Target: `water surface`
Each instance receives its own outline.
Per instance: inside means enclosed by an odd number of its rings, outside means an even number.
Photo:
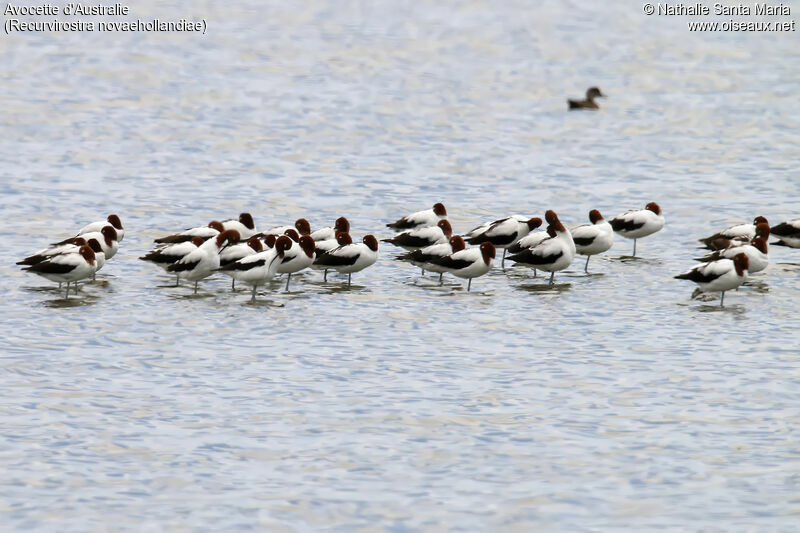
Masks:
[[[774,223],[799,216],[800,121],[797,104],[800,64],[796,34],[689,34],[681,17],[643,17],[639,3],[617,2],[600,7],[571,2],[368,3],[142,2],[130,7],[135,18],[207,18],[208,34],[17,34],[1,38],[0,203],[6,222],[0,229],[5,249],[0,285],[4,298],[0,512],[8,529],[60,530],[485,531],[656,529],[789,531],[796,528],[800,506],[798,319],[800,250],[771,248],[771,266],[719,306],[716,301],[691,300],[692,284],[671,278],[694,264],[696,238],[762,214]],[[592,259],[587,277],[580,258],[549,287],[525,268],[494,269],[467,292],[460,280],[434,278],[392,260],[395,251],[384,245],[377,265],[355,276],[349,291],[335,275],[327,285],[318,272],[296,277],[288,294],[279,281],[251,304],[248,291],[230,293],[227,277],[205,281],[197,297],[156,268],[137,260],[161,234],[249,211],[263,228],[306,216],[316,228],[347,215],[356,235],[389,236],[385,222],[444,201],[456,232],[513,212],[537,217],[554,208],[568,224],[585,222],[592,207],[609,217],[656,200],[668,219],[664,231],[638,242],[639,259],[628,259],[633,243],[620,239],[608,254]],[[127,231],[120,253],[69,302],[48,281],[18,271],[13,262],[111,211],[120,215]],[[608,93],[600,112],[566,112],[566,97],[580,97],[590,84]]]

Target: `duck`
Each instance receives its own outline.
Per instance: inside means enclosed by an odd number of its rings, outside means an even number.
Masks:
[[[587,109],[596,110],[600,108],[595,101],[595,97],[606,97],[606,95],[602,93],[598,87],[590,87],[586,92],[586,100],[580,100],[568,99],[568,107],[570,110],[581,109]]]

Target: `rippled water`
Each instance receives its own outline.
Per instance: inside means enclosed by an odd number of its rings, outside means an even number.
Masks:
[[[693,264],[696,238],[761,213],[774,222],[800,215],[800,120],[797,102],[800,68],[797,34],[689,34],[681,17],[644,17],[638,3],[520,2],[234,3],[142,1],[130,8],[136,18],[207,18],[209,34],[19,34],[0,38],[1,71],[0,165],[3,316],[0,513],[5,528],[68,530],[517,530],[686,529],[784,531],[796,529],[800,512],[800,357],[797,333],[800,250],[771,249],[772,266],[719,305],[690,299],[692,284],[670,278]],[[584,222],[591,207],[610,216],[653,200],[660,202],[668,223],[661,233],[639,241],[640,260],[624,259],[633,243],[620,240],[583,275],[581,258],[550,288],[524,268],[494,269],[468,292],[452,277],[440,288],[435,278],[396,262],[386,245],[376,266],[356,275],[349,291],[336,276],[326,285],[317,272],[299,276],[288,294],[278,282],[253,306],[246,291],[231,294],[227,277],[205,281],[198,296],[138,258],[163,233],[250,211],[263,228],[305,216],[317,227],[346,214],[357,236],[370,232],[386,237],[385,222],[443,201],[457,232],[511,212],[539,216],[550,207],[567,223]],[[65,302],[51,283],[17,270],[12,262],[110,211],[120,214],[127,232],[119,253],[77,297]],[[567,113],[565,97],[580,97],[590,84],[609,94],[600,112]]]

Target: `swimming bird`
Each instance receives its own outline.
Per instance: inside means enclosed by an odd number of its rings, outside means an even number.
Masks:
[[[222,224],[225,230],[235,230],[239,233],[240,239],[248,239],[257,233],[256,227],[253,218],[250,213],[241,213],[238,219],[230,219],[222,221]]]
[[[403,230],[412,229],[436,225],[439,220],[446,218],[447,214],[445,207],[442,203],[435,203],[431,209],[419,211],[403,217],[392,223],[386,224],[386,226],[395,230]]]
[[[630,210],[609,220],[613,230],[622,236],[634,240],[633,257],[636,257],[636,243],[637,239],[648,236],[661,230],[664,226],[665,221],[658,203],[652,202],[647,204],[645,209],[637,210]]]
[[[675,276],[675,279],[685,279],[697,283],[699,292],[721,292],[720,306],[724,305],[724,292],[739,287],[747,279],[749,264],[748,256],[744,253],[739,253],[732,259],[725,258],[699,265],[685,273]]]
[[[427,270],[440,273],[439,280],[441,285],[442,279],[442,275],[446,270],[441,266],[432,262],[467,248],[465,242],[461,236],[455,235],[450,238],[448,242],[444,243],[435,244],[419,249],[410,251],[397,257],[396,259],[409,262],[423,270]]]
[[[735,244],[725,249],[717,250],[701,258],[697,258],[696,261],[707,262],[714,261],[725,258],[732,259],[740,253],[745,253],[749,261],[748,272],[751,274],[763,271],[769,265],[768,246],[766,239],[760,237],[756,237],[748,244]]]
[[[199,248],[206,241],[201,237],[196,236],[187,241],[179,242],[155,249],[151,251],[138,259],[153,263],[167,271],[169,266],[184,258],[185,256]],[[180,276],[176,272],[176,286],[179,285]]]
[[[220,264],[220,259],[219,255],[220,249],[227,243],[239,241],[239,234],[237,230],[225,230],[212,239],[207,240],[198,247],[179,260],[167,267],[168,272],[174,272],[181,277],[190,281],[194,281],[194,292],[196,295],[199,280],[205,279],[218,269]]]
[[[800,248],[800,218],[796,218],[779,224],[771,228],[771,232],[780,239],[780,240],[772,244],[782,246],[786,246],[794,248]]]
[[[584,271],[588,274],[588,265],[591,256],[602,253],[610,249],[613,244],[614,240],[613,230],[610,224],[605,220],[597,209],[593,209],[589,213],[591,224],[586,224],[575,227],[570,230],[576,249],[576,253],[587,257]]]
[[[172,244],[191,241],[194,237],[198,237],[204,240],[214,237],[226,229],[221,222],[215,220],[204,226],[190,228],[181,232],[156,239],[153,241],[160,244]]]
[[[353,243],[349,234],[341,232],[337,235],[337,239],[341,244],[336,248],[316,258],[315,264],[336,270],[340,273],[348,273],[348,288],[351,284],[351,277],[352,273],[361,271],[376,262],[378,255],[378,240],[372,235],[363,236],[363,243]]]
[[[533,248],[529,248],[508,258],[519,264],[529,265],[535,268],[551,272],[550,284],[554,283],[554,272],[565,269],[571,264],[576,252],[576,246],[569,231],[562,224],[553,210],[548,210],[544,215],[549,225],[548,229],[554,236],[544,240]]]
[[[533,230],[541,226],[542,222],[541,218],[535,217],[528,219],[519,215],[512,215],[512,216],[494,221],[490,223],[486,223],[471,230],[465,235],[465,240],[470,244],[478,244],[484,242],[490,242],[497,248],[503,249],[503,256],[501,260],[501,268],[504,268],[504,262],[507,248],[516,244],[519,240],[527,235]]]
[[[349,233],[350,229],[350,224],[347,218],[343,217],[338,217],[332,227],[324,227],[311,232],[310,237],[317,243],[326,240],[335,240],[337,233],[342,232]]]
[[[435,244],[446,243],[452,235],[452,228],[449,222],[445,219],[440,221],[434,226],[424,227],[406,231],[388,239],[382,239],[382,242],[386,242],[403,248],[407,250],[412,250],[421,248]]]
[[[597,97],[605,97],[606,95],[602,94],[599,88],[595,87],[591,87],[586,91],[586,100],[580,100],[568,99],[568,105],[570,110],[579,109],[591,109],[595,110],[600,108],[594,100]]]
[[[315,241],[308,235],[304,235],[299,238],[298,242],[292,242],[290,249],[286,251],[283,258],[278,266],[277,273],[281,274],[285,273],[288,274],[285,290],[288,291],[291,275],[308,267],[312,264],[315,258]]]
[[[431,260],[430,263],[439,267],[445,272],[450,273],[458,277],[468,279],[468,293],[471,289],[471,280],[476,277],[480,277],[489,271],[496,254],[496,250],[494,245],[488,241],[481,243],[479,247],[466,248],[440,258]]]
[[[235,280],[239,280],[252,286],[252,294],[251,301],[255,300],[258,286],[262,285],[274,277],[286,251],[292,246],[291,241],[287,236],[281,236],[276,239],[274,248],[267,248],[259,252],[252,254],[219,268],[220,272],[230,276]]]
[[[94,252],[89,245],[82,245],[78,252],[67,253],[56,255],[35,264],[25,267],[24,270],[37,274],[51,281],[62,283],[67,283],[65,298],[69,297],[69,284],[90,277],[96,270],[96,261]],[[77,295],[77,282],[74,290]]]
[[[712,243],[719,239],[732,239],[740,237],[744,238],[748,242],[756,236],[756,226],[760,223],[768,223],[767,219],[762,216],[757,216],[752,223],[740,224],[734,225],[724,229],[710,236],[698,240],[707,248],[712,248]]]

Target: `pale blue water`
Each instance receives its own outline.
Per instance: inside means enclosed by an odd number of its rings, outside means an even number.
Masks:
[[[671,279],[694,264],[696,238],[760,214],[774,223],[800,215],[800,119],[797,102],[800,68],[797,34],[687,33],[685,17],[645,17],[635,1],[593,6],[576,2],[261,3],[137,2],[130,11],[141,19],[207,18],[208,34],[16,34],[0,38],[2,117],[0,121],[0,188],[3,292],[0,518],[6,530],[531,531],[648,530],[793,531],[800,518],[800,346],[797,335],[800,250],[771,248],[771,266],[746,287],[726,295],[726,306],[689,299],[693,284]],[[581,258],[549,288],[524,268],[494,269],[467,292],[452,277],[443,285],[392,259],[396,252],[383,245],[377,265],[354,276],[352,290],[315,272],[298,277],[287,295],[278,282],[250,306],[247,292],[230,293],[227,277],[205,281],[198,297],[156,268],[137,260],[159,235],[249,210],[262,228],[307,216],[316,228],[346,214],[356,235],[387,236],[385,222],[444,201],[456,232],[510,213],[541,216],[552,207],[567,224],[585,222],[591,207],[608,216],[659,201],[668,222],[663,232],[639,241],[639,261],[622,261],[633,243],[620,240],[583,275]],[[127,232],[119,254],[69,303],[46,281],[19,271],[13,262],[111,211],[121,216]],[[591,84],[608,93],[600,112],[567,113],[565,98],[580,97]]]

